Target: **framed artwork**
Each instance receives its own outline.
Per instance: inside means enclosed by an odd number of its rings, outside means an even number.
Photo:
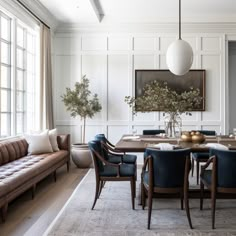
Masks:
[[[135,98],[142,95],[143,93],[143,89],[147,83],[149,83],[155,80],[160,83],[166,83],[168,87],[174,90],[178,93],[181,93],[185,91],[189,91],[191,86],[195,89],[199,89],[200,93],[200,94],[203,98],[201,103],[199,107],[194,107],[193,106],[192,111],[205,111],[205,70],[191,70],[183,76],[179,76],[175,75],[168,70],[135,70]]]

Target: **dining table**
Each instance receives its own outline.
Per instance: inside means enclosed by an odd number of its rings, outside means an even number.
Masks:
[[[192,152],[206,152],[208,151],[210,147],[219,146],[219,144],[224,146],[228,148],[230,150],[236,150],[236,137],[227,135],[213,136],[205,136],[205,138],[204,142],[200,143],[196,142],[186,142],[184,141],[180,138],[171,138],[163,136],[155,135],[133,135],[127,134],[122,136],[118,142],[116,143],[115,148],[117,151],[130,152],[144,152],[146,148],[157,148],[158,144],[163,143],[167,143],[171,144],[176,148],[190,148]]]

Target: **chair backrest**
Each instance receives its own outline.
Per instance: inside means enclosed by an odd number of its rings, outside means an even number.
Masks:
[[[99,134],[95,135],[95,138],[93,139],[97,140],[102,141],[106,143],[107,141],[107,139],[104,134]]]
[[[199,132],[204,135],[213,136],[217,135],[216,134],[216,131],[212,130],[196,130]]]
[[[102,161],[100,160],[96,154],[97,153],[101,156],[103,157],[103,154],[101,145],[100,141],[96,140],[92,140],[94,141],[90,141],[88,144],[92,157],[95,169],[95,170],[98,174],[99,172],[104,170],[104,166]]]
[[[100,146],[101,144],[101,142],[103,142],[107,144],[108,143],[109,143],[107,139],[104,134],[98,134],[95,136],[95,140],[100,142]],[[103,148],[101,148],[102,154],[104,158],[104,159],[108,160],[108,155],[107,150],[106,150]]]
[[[216,162],[217,180],[217,187],[232,188],[236,188],[236,151],[229,150],[211,149],[210,151],[211,155],[215,155],[216,157]]]
[[[167,188],[172,188],[183,187],[184,183],[185,169],[186,162],[186,158],[189,158],[190,154],[190,149],[186,149],[170,150],[167,151],[150,148],[147,148],[145,152],[145,156],[152,156],[153,160],[153,171],[154,175],[153,177],[154,183],[154,187]]]
[[[157,130],[143,130],[143,135],[154,135],[158,134],[165,133],[165,130],[159,129],[155,129]]]

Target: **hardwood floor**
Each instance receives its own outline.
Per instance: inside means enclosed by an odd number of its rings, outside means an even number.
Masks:
[[[8,212],[7,219],[5,223],[0,222],[0,236],[20,236],[24,235],[31,236],[41,236],[46,229],[56,216],[86,173],[87,173],[88,169],[79,169],[72,164],[71,165],[70,171],[71,172],[67,173],[66,166],[61,167],[57,172],[57,182],[54,182],[53,174],[46,178],[37,185],[35,198],[32,201],[31,195],[31,191],[27,191],[12,202],[9,206]]]

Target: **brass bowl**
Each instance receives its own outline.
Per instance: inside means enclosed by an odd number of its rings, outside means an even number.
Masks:
[[[202,134],[195,134],[193,135],[192,136],[192,142],[201,143],[205,141],[205,136]]]
[[[191,142],[192,140],[192,136],[189,134],[182,134],[181,136],[181,140],[185,142]]]

